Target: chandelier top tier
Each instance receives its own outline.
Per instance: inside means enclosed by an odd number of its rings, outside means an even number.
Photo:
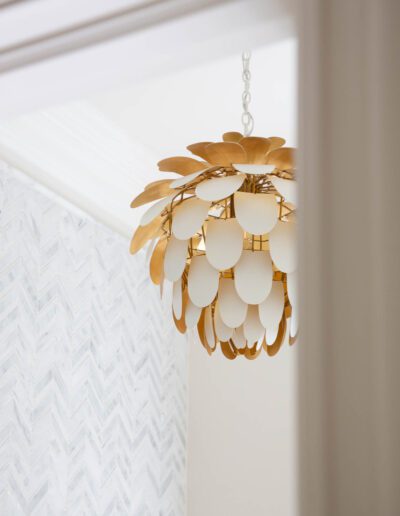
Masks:
[[[195,157],[181,156],[168,158],[159,162],[159,170],[177,175],[151,183],[131,202],[133,208],[152,203],[143,216],[131,242],[131,254],[136,253],[151,241],[154,246],[150,261],[150,277],[155,284],[162,286],[165,279],[173,282],[173,319],[180,333],[192,328],[197,330],[201,342],[210,355],[220,346],[222,353],[230,360],[242,355],[249,359],[255,359],[263,349],[271,356],[278,352],[287,332],[290,345],[297,338],[296,249],[296,214],[295,149],[283,146],[286,140],[276,137],[243,136],[240,132],[228,132],[223,135],[223,141],[195,143],[186,147]]]

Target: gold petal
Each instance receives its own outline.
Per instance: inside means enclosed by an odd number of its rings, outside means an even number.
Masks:
[[[239,142],[243,137],[243,135],[239,132],[227,132],[223,134],[223,141],[226,142]]]
[[[187,149],[193,154],[198,156],[207,161],[207,156],[206,147],[213,142],[198,142],[187,146]]]
[[[145,186],[145,188],[143,189],[147,190],[154,187],[154,186],[164,184],[168,184],[168,185],[175,179],[163,179],[155,181],[154,181]]]
[[[285,336],[287,323],[286,325],[286,320],[285,316],[283,316],[280,323],[278,333],[275,342],[271,345],[267,345],[265,339],[264,339],[263,343],[263,347],[267,354],[272,357],[273,356],[277,354],[283,342]]]
[[[164,159],[159,162],[158,165],[160,171],[175,172],[181,175],[187,175],[197,171],[202,170],[206,167],[204,163],[189,157],[178,156]]]
[[[150,186],[138,195],[131,203],[131,208],[135,208],[156,200],[160,199],[175,192],[178,193],[177,191],[170,188],[169,183],[173,180],[168,180],[168,183],[163,183]]]
[[[150,277],[154,284],[158,285],[162,282],[164,275],[163,268],[164,256],[167,243],[167,238],[163,238],[159,240],[154,249],[151,257],[149,266],[150,270]]]
[[[186,332],[185,316],[187,303],[188,303],[188,298],[187,289],[184,289],[182,293],[182,314],[180,319],[176,318],[173,310],[172,309],[172,313],[175,325],[179,332],[183,334]]]
[[[283,146],[286,142],[286,140],[280,137],[276,137],[272,136],[267,138],[270,140],[271,144],[270,150],[272,150]]]
[[[231,360],[235,359],[237,356],[237,350],[232,346],[230,342],[225,342],[221,341],[220,344],[222,353],[223,353],[225,357]]]
[[[197,325],[198,335],[203,346],[207,351],[210,356],[214,351],[216,346],[216,342],[212,343],[209,343],[206,337],[205,326],[205,316],[206,308],[203,308],[200,317],[199,321]]]
[[[271,142],[266,138],[249,136],[241,139],[239,143],[245,150],[247,154],[247,159],[246,163],[252,164],[256,163],[261,164],[266,164],[266,155],[269,150],[271,146]]]
[[[283,147],[281,148],[275,149],[269,152],[267,156],[267,163],[273,165],[280,170],[290,170],[295,168],[295,149],[290,147]]]
[[[161,228],[163,221],[163,217],[159,216],[150,223],[145,226],[139,226],[135,232],[132,238],[130,246],[130,253],[134,254],[144,247],[149,240],[156,237],[157,235],[161,235]]]
[[[218,165],[228,167],[232,166],[232,163],[246,163],[246,153],[242,146],[238,143],[232,142],[219,142],[217,143],[213,143],[207,146],[206,149],[209,163],[214,165]]]
[[[262,349],[263,349],[261,345],[258,350],[256,342],[251,348],[247,347],[245,348],[244,355],[247,359],[252,360],[256,359],[259,355],[260,354]]]

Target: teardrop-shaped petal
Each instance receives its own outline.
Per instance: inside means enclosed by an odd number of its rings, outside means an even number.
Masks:
[[[172,194],[160,200],[148,208],[142,216],[140,220],[140,226],[144,226],[148,224],[156,217],[161,214],[166,207],[171,203],[173,199],[176,194]]]
[[[244,192],[237,192],[234,197],[235,207],[235,214],[238,221],[242,228],[249,233],[256,235],[261,235],[269,232],[276,225],[279,213],[279,207],[273,194],[252,193]]]
[[[164,271],[164,258],[167,242],[167,238],[161,238],[158,242],[154,248],[150,261],[149,267],[150,271],[150,277],[154,284],[159,285],[163,279]]]
[[[273,185],[281,196],[283,197],[285,201],[294,205],[297,206],[297,185],[296,181],[288,179],[284,179],[276,176],[270,176],[270,180]]]
[[[258,304],[263,302],[269,294],[272,286],[272,263],[268,251],[258,251],[244,250],[239,261],[235,267],[234,272],[234,279],[236,291],[241,299],[248,304]]]
[[[267,346],[268,345],[273,345],[277,338],[279,329],[279,323],[277,326],[266,329],[266,338],[265,338]]]
[[[175,316],[178,320],[181,319],[182,315],[182,281],[180,277],[178,280],[174,282],[173,286],[172,299],[173,313],[174,311]]]
[[[257,342],[263,335],[265,330],[260,320],[257,305],[249,305],[246,319],[243,325],[244,335],[249,345],[251,345]]]
[[[216,143],[213,143],[207,146],[206,150],[208,158],[207,161],[212,164],[226,167],[230,167],[234,163],[245,163],[247,158],[246,153],[242,146],[240,144],[233,142],[220,142]]]
[[[187,146],[187,148],[191,153],[196,155],[207,161],[208,157],[207,153],[206,148],[209,145],[214,142],[198,142]]]
[[[231,341],[221,341],[220,344],[221,350],[224,356],[230,360],[234,360],[237,356],[238,354],[236,350],[233,346]]]
[[[167,178],[165,179],[157,180],[147,184],[144,189],[145,190],[147,190],[156,187],[154,186],[159,186],[164,184],[169,186],[174,179],[175,178]]]
[[[242,252],[243,244],[243,231],[235,218],[229,219],[212,219],[207,224],[206,247],[206,254],[208,260],[212,266],[219,270],[225,270],[234,266],[239,259]]]
[[[169,182],[161,183],[156,184],[146,189],[137,196],[131,203],[131,208],[135,208],[146,204],[162,198],[175,192],[170,187],[170,182],[173,180],[169,180]]]
[[[215,201],[223,199],[231,195],[241,187],[246,175],[240,174],[233,175],[205,180],[198,184],[195,191],[197,197],[205,201]]]
[[[145,261],[146,263],[150,263],[150,259],[152,255],[157,243],[159,240],[158,238],[154,238],[152,239],[151,239],[147,246],[147,248],[145,254]]]
[[[286,140],[280,137],[272,136],[273,137],[268,137],[268,141],[269,140],[271,144],[270,151],[283,146],[286,142]]]
[[[259,339],[256,344],[256,350],[260,350],[262,347],[265,340],[265,332]]]
[[[213,300],[218,290],[219,272],[210,265],[205,255],[192,257],[189,270],[188,279],[188,286],[189,296],[192,302],[197,306],[204,307],[210,304]]]
[[[176,238],[184,240],[191,238],[196,232],[200,230],[203,223],[207,217],[211,203],[203,200],[192,197],[184,201],[175,208],[172,221],[172,232]]]
[[[270,293],[266,299],[261,303],[259,305],[259,312],[260,320],[263,326],[267,329],[278,327],[281,319],[284,308],[285,299],[284,294],[284,290],[283,285],[281,281],[273,281]]]
[[[235,131],[231,132],[227,132],[223,134],[223,141],[226,142],[239,142],[243,137],[243,136],[240,132],[236,132]]]
[[[250,345],[248,341],[247,346],[244,352],[244,356],[249,360],[254,360],[260,355],[263,342],[263,338],[262,337],[259,341],[252,345]]]
[[[292,308],[292,311],[290,319],[290,326],[289,333],[291,337],[293,337],[297,335],[298,331],[298,310]]]
[[[164,259],[164,274],[167,279],[174,282],[178,280],[181,276],[184,270],[186,264],[186,260],[188,248],[188,240],[179,240],[172,236],[171,236],[166,247]]]
[[[287,289],[289,301],[292,307],[292,308],[297,309],[298,305],[298,282],[297,271],[290,273],[287,274]]]
[[[173,157],[162,160],[158,163],[159,171],[175,172],[181,175],[187,175],[205,168],[205,164],[204,163],[189,157],[177,156],[178,157]]]
[[[233,164],[234,168],[238,171],[242,173],[256,175],[263,175],[270,174],[276,168],[272,165],[254,164]],[[172,182],[171,185],[172,187]]]
[[[269,236],[270,253],[275,266],[282,272],[290,273],[296,270],[297,264],[296,226],[296,223],[289,221],[287,222],[279,221],[271,232]]]
[[[267,163],[270,164],[275,165],[275,167],[281,170],[290,170],[295,168],[295,149],[288,147],[283,147],[272,150],[268,154],[267,159]]]
[[[189,298],[188,303],[186,308],[185,319],[185,323],[187,328],[190,329],[194,328],[197,324],[199,320],[201,313],[202,309],[193,304]]]
[[[247,304],[241,300],[236,291],[233,279],[227,278],[221,278],[219,288],[218,296],[219,312],[222,320],[228,327],[233,328],[240,326],[245,320],[247,313]]]
[[[147,244],[149,240],[161,235],[162,231],[161,226],[163,221],[162,217],[158,217],[150,223],[145,226],[139,226],[136,230],[132,238],[130,245],[130,253],[135,254]]]
[[[211,348],[214,349],[216,344],[216,338],[215,336],[213,323],[212,312],[211,306],[207,306],[205,310],[204,319],[204,326],[205,336]]]
[[[207,168],[206,168],[185,176],[172,181],[170,185],[171,188],[178,188],[183,186],[189,183],[208,170]]]
[[[267,138],[251,136],[249,136],[241,139],[239,143],[245,149],[247,156],[247,163],[266,163],[266,155],[269,150],[271,146],[271,142]]]
[[[219,307],[219,301],[217,301],[215,305],[214,318],[214,326],[216,335],[218,340],[223,341],[228,341],[232,336],[233,332],[233,328],[228,327],[222,320],[221,317]]]
[[[232,340],[234,344],[237,349],[243,349],[245,348],[247,343],[244,334],[243,325],[241,325],[241,326],[235,329],[232,336]]]
[[[206,321],[206,310],[207,309],[203,308],[197,325],[197,333],[200,340],[203,346],[207,351],[210,356],[213,352],[215,348],[215,341],[211,340],[210,343],[207,338],[205,325]],[[208,330],[207,334],[211,333]]]
[[[175,294],[173,288],[173,296],[174,294],[178,297],[175,300],[175,305],[173,302],[173,308],[172,313],[174,322],[176,327],[180,333],[184,334],[187,329],[185,322],[185,315],[186,307],[188,300],[188,295],[186,290],[178,292],[178,289]],[[181,316],[179,320],[175,313],[175,308]],[[178,286],[181,287],[181,281],[176,282],[180,285]],[[174,303],[174,296],[173,301]]]
[[[268,355],[269,356],[273,356],[277,354],[281,347],[284,341],[286,333],[286,326],[287,328],[286,318],[283,316],[280,322],[278,330],[275,341],[273,342],[266,343],[265,349]],[[269,335],[269,338],[272,338],[272,329]]]

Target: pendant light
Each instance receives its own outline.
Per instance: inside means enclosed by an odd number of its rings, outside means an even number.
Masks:
[[[133,255],[151,241],[155,242],[150,261],[150,276],[153,283],[162,287],[164,280],[173,282],[172,316],[178,330],[183,333],[192,328],[197,332],[202,344],[210,355],[219,347],[226,358],[233,359],[240,355],[250,359],[257,358],[263,349],[271,357],[278,352],[287,333],[289,345],[295,343],[298,331],[297,283],[296,272],[296,214],[297,192],[295,178],[295,149],[284,146],[285,140],[279,137],[251,137],[254,122],[249,110],[250,97],[250,52],[242,54],[244,90],[242,97],[243,110],[242,119],[244,132],[225,132],[220,142],[207,141],[191,144],[187,148],[195,157],[178,156],[165,159],[157,163],[161,172],[177,173],[176,179],[161,179],[149,184],[142,193],[131,202],[133,208],[152,203],[143,216],[131,242],[130,250]]]

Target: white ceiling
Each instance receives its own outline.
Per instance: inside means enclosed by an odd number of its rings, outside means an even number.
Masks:
[[[282,11],[272,2],[268,9],[277,16],[273,30],[268,31],[273,19],[259,16],[266,11],[259,1],[250,0],[246,5],[242,2],[233,2],[213,8],[213,14],[205,17],[204,12],[165,24],[157,30],[153,28],[130,37],[147,45],[139,49],[131,42],[133,68],[139,68],[134,81],[130,72],[125,74],[118,67],[117,82],[105,81],[111,88],[97,87],[93,78],[83,84],[79,100],[64,102],[74,97],[75,85],[70,89],[68,85],[68,72],[78,63],[83,64],[82,55],[68,56],[56,59],[58,63],[36,64],[33,70],[20,70],[4,76],[9,81],[15,80],[18,88],[28,79],[34,83],[40,77],[45,91],[50,92],[49,103],[56,101],[59,105],[4,120],[0,125],[0,156],[32,177],[123,235],[130,235],[140,213],[129,208],[130,201],[149,181],[160,177],[155,162],[167,156],[184,154],[186,145],[198,141],[219,139],[223,131],[240,130],[242,80],[240,51],[246,34],[253,47],[251,88],[252,94],[251,110],[255,118],[254,134],[284,136],[290,144],[295,144],[296,112],[296,43],[293,37],[288,39]],[[29,89],[24,99],[31,108],[43,104],[44,98]],[[108,64],[113,54],[120,67],[121,42],[115,42],[114,50],[109,46],[104,58]],[[57,72],[66,84],[62,92],[57,85],[52,92],[53,79],[59,86]],[[96,81],[101,68],[98,62],[92,70]],[[202,32],[210,37],[206,46],[199,37]],[[258,44],[254,41],[262,34],[261,27],[266,32]],[[258,9],[249,15],[250,4]],[[57,69],[61,62],[67,65],[66,69]],[[173,45],[167,38],[175,33]],[[217,31],[218,23],[226,32]],[[89,49],[93,58],[96,49]],[[71,83],[79,84],[75,76]],[[208,22],[208,28],[199,29]]]

